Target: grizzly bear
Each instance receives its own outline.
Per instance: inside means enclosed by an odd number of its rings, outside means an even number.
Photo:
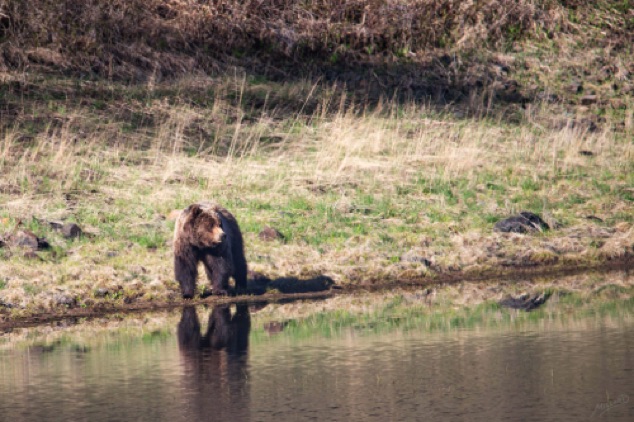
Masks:
[[[174,234],[174,264],[175,278],[179,282],[183,298],[192,298],[195,292],[199,261],[202,261],[208,278],[212,285],[213,295],[229,295],[229,278],[233,276],[235,283],[235,291],[239,294],[246,290],[247,274],[247,265],[243,248],[243,239],[237,221],[231,213],[216,203],[202,202],[191,205],[182,211],[176,222]]]

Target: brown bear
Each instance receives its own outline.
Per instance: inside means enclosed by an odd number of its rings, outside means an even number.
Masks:
[[[229,279],[232,275],[235,281],[236,293],[242,293],[246,290],[247,274],[247,265],[243,248],[243,239],[237,221],[231,213],[217,204],[206,202],[202,202],[191,205],[182,211],[176,222],[173,243],[175,256],[174,261],[175,278],[180,284],[183,298],[193,298],[196,287],[196,281],[198,273],[198,263],[202,261],[208,278],[212,285],[214,295],[227,295],[229,291]]]

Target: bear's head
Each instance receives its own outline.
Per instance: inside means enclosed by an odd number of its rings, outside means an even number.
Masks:
[[[227,236],[222,227],[222,221],[217,210],[212,208],[202,207],[198,204],[194,204],[185,210],[183,229],[188,235],[190,244],[199,248],[216,248],[222,246]]]

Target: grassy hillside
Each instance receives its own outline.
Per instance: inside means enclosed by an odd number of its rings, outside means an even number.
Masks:
[[[404,280],[548,265],[573,266],[628,256],[634,251],[634,14],[631,2],[517,1],[494,0],[474,3],[450,1],[306,1],[300,2],[88,1],[80,7],[75,2],[0,0],[0,246],[0,314],[13,315],[107,302],[164,301],[179,296],[171,268],[171,212],[199,199],[216,199],[234,212],[244,230],[250,267],[271,277],[328,275],[341,284],[386,280]],[[523,209],[541,214],[554,230],[530,235],[493,233],[493,223]],[[52,248],[34,252],[10,245],[9,238],[24,229],[48,240]],[[76,222],[85,232],[79,239],[65,239],[50,222]],[[279,229],[286,239],[268,242],[257,237],[265,225]]]

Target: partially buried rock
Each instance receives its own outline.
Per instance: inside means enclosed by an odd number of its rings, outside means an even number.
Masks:
[[[53,299],[57,305],[71,307],[75,306],[76,302],[76,299],[68,294],[64,293],[58,293],[53,296]]]
[[[109,289],[102,287],[101,288],[97,288],[94,293],[94,296],[97,298],[103,298],[105,297],[110,293]]]
[[[282,233],[275,229],[271,227],[266,226],[258,235],[260,239],[265,241],[282,240],[284,239],[284,235]]]
[[[426,266],[430,266],[431,265],[431,261],[423,256],[422,256],[411,250],[401,255],[400,260],[403,262],[418,263],[422,264]]]
[[[33,233],[27,230],[19,230],[10,236],[8,242],[9,246],[27,248],[33,250],[37,250],[46,249],[50,247],[50,245],[46,239],[38,237]]]
[[[81,228],[76,224],[74,223],[67,223],[66,225],[65,223],[61,229],[62,236],[68,239],[72,239],[81,236],[82,232]]]
[[[518,309],[522,310],[529,311],[533,310],[543,305],[550,296],[550,293],[543,293],[539,294],[533,294],[535,295],[523,294],[516,298],[510,296],[500,301],[499,304],[500,306],[509,308],[514,309]]]
[[[540,216],[530,212],[522,211],[519,215],[510,217],[506,219],[497,222],[494,227],[494,231],[501,232],[524,233],[548,230],[549,228],[548,224],[542,220]]]
[[[590,105],[594,104],[598,102],[598,98],[597,95],[586,95],[580,98],[581,105]]]
[[[5,308],[9,309],[16,308],[16,305],[13,304],[8,302],[4,302],[3,300],[0,300],[0,308],[4,307]]]

